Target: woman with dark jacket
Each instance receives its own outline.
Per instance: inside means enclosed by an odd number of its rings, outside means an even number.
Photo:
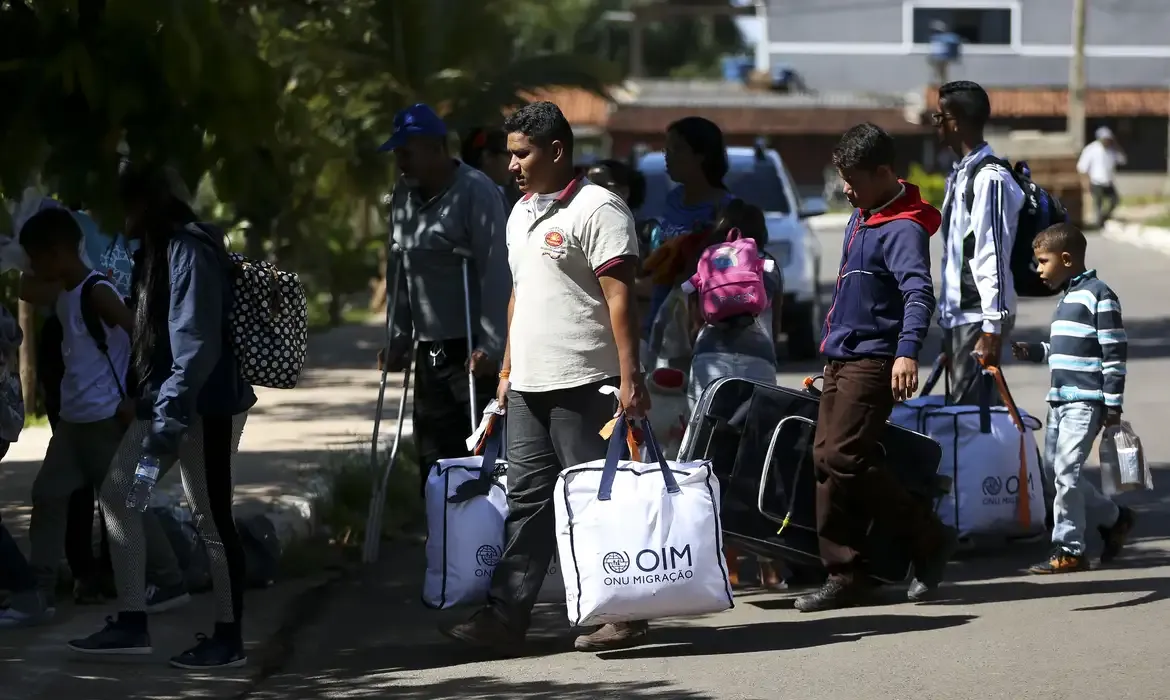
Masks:
[[[239,372],[227,323],[235,274],[220,231],[198,222],[194,213],[174,191],[163,170],[130,169],[123,173],[121,185],[127,236],[141,241],[134,268],[132,300],[135,314],[131,366],[138,387],[130,386],[124,409],[134,416],[101,490],[100,501],[108,525],[120,610],[100,631],[68,644],[75,651],[88,654],[152,654],[145,609],[145,548],[142,513],[146,500],[138,489],[138,506],[131,508],[127,496],[135,486],[136,472],[157,474],[159,480],[178,460],[187,499],[192,507],[194,522],[208,552],[216,602],[216,622],[212,636],[197,634],[197,645],[170,660],[173,666],[190,669],[239,666],[245,663],[241,626],[245,556],[233,521],[231,458],[238,446],[247,415],[257,398]]]

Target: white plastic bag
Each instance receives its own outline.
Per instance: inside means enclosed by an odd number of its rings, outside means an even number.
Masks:
[[[709,462],[680,463],[663,460],[649,424],[643,421],[648,451],[655,451],[654,464],[621,459],[628,422],[619,417],[612,434],[606,459],[567,468],[558,479],[554,500],[557,540],[565,578],[567,611],[570,624],[576,626],[714,613],[733,607],[732,591],[722,551],[718,481]]]
[[[1110,497],[1123,492],[1153,489],[1152,471],[1148,468],[1140,439],[1134,432],[1129,422],[1123,421],[1117,426],[1112,426],[1105,429],[1100,440],[1098,451],[1101,473],[1103,493]]]

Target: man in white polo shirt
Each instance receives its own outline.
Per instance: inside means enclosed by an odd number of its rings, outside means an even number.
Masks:
[[[642,417],[649,405],[640,367],[636,314],[632,292],[638,252],[633,215],[619,196],[574,174],[571,127],[557,106],[549,102],[537,102],[518,109],[505,123],[511,157],[510,168],[524,196],[512,211],[507,226],[507,247],[514,288],[508,306],[508,332],[497,397],[507,408],[509,512],[506,523],[505,548],[493,575],[488,604],[465,622],[443,630],[448,637],[507,656],[520,655],[534,603],[555,550],[553,491],[561,468],[604,458],[608,444],[598,433],[616,411],[612,397],[598,393],[603,385],[620,386],[620,401],[630,416]],[[613,645],[629,646],[645,636],[645,623],[602,628]]]

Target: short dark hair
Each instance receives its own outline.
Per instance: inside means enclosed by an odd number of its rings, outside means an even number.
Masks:
[[[1063,253],[1067,252],[1070,256],[1079,261],[1085,258],[1087,247],[1087,239],[1081,230],[1070,223],[1062,222],[1053,225],[1037,233],[1032,242],[1034,250],[1056,253]]]
[[[482,169],[484,155],[488,153],[495,154],[504,154],[508,153],[506,133],[497,129],[487,129],[478,127],[469,131],[461,143],[461,158],[466,164],[477,169]]]
[[[949,82],[941,86],[938,94],[940,102],[945,102],[948,109],[956,119],[963,123],[982,128],[991,118],[991,107],[988,95],[982,86],[972,81],[961,80]]]
[[[80,227],[70,211],[64,208],[54,207],[39,212],[27,220],[19,232],[19,243],[29,255],[42,254],[63,246],[76,248],[82,239],[82,233]]]
[[[875,172],[880,166],[894,167],[896,152],[893,138],[879,126],[869,122],[865,122],[848,129],[832,152],[832,164],[840,170],[857,169],[867,172]]]
[[[708,240],[711,245],[725,240],[733,229],[738,229],[743,237],[755,240],[761,251],[767,243],[768,238],[766,220],[762,210],[736,197],[730,201],[724,206]]]
[[[573,134],[571,126],[558,106],[550,101],[538,101],[523,106],[506,118],[503,128],[506,133],[522,133],[538,146],[545,147],[555,141],[561,141],[568,153],[573,151]]]
[[[629,192],[627,204],[631,210],[638,210],[644,201],[646,186],[645,178],[640,172],[624,162],[614,159],[604,159],[591,164],[584,173],[593,181],[605,179],[620,187],[626,187]]]

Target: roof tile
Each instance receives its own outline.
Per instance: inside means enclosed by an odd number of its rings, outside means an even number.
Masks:
[[[1086,112],[1088,117],[1170,116],[1170,90],[1163,88],[1127,88],[1123,89],[1088,89],[1086,96]],[[988,88],[993,117],[1058,117],[1067,115],[1068,91],[1064,88]],[[937,103],[937,87],[931,86],[926,88],[925,98],[929,106]]]

